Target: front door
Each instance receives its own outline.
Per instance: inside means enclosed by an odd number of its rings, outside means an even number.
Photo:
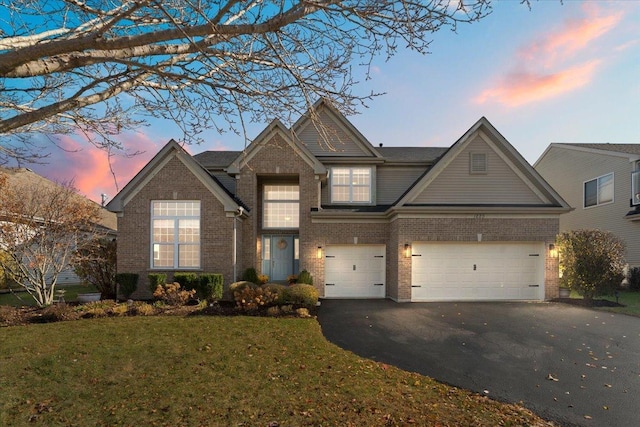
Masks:
[[[268,275],[271,282],[285,282],[288,276],[294,273],[294,236],[288,236],[263,236],[263,243],[264,247],[263,256],[263,273]]]

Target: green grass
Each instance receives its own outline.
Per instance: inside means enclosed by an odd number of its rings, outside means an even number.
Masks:
[[[16,307],[25,306],[35,306],[36,304],[34,299],[26,292],[18,292],[22,288],[14,289],[14,291],[17,291],[17,295],[13,293],[4,293],[0,294],[0,305],[7,305]],[[56,290],[62,289],[66,290],[64,297],[66,302],[72,302],[77,300],[77,295],[80,293],[96,292],[95,287],[88,285],[71,285],[67,286],[56,286]]]
[[[623,291],[619,291],[618,302],[626,307],[593,307],[596,309],[616,313],[631,315],[640,317],[640,292],[634,291]],[[597,298],[616,302],[615,295],[610,295],[608,296],[603,296]],[[582,296],[572,289],[570,297],[577,299],[582,299]]]
[[[137,317],[107,318],[0,328],[0,389],[3,397],[0,401],[0,425],[82,426],[266,426],[275,421],[281,426],[349,426],[432,425],[447,426],[546,425],[542,420],[519,406],[505,404],[436,382],[432,379],[358,357],[326,342],[315,319],[191,316],[187,317]]]

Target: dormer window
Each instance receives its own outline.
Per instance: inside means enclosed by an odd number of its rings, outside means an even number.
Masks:
[[[365,204],[372,203],[372,167],[335,167],[331,169],[330,177],[331,183],[331,203],[338,204],[342,203]]]
[[[470,174],[486,174],[488,170],[487,157],[486,153],[472,152],[470,154]]]

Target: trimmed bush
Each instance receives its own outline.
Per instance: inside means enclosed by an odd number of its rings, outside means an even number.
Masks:
[[[223,284],[224,282],[222,274],[208,273],[204,273],[200,275],[199,280],[198,295],[200,299],[210,301],[217,301],[222,299],[223,293]]]
[[[268,283],[261,286],[263,289],[268,290],[275,295],[274,304],[279,305],[285,303],[285,298],[286,290],[287,286],[275,283]]]
[[[640,291],[640,267],[633,267],[629,269],[628,275],[628,279],[629,289],[633,291]]]
[[[247,286],[234,292],[234,298],[238,309],[245,312],[254,312],[261,307],[267,307],[273,304],[274,301],[277,296],[270,291],[259,287],[254,288]]]
[[[298,284],[292,285],[286,288],[285,297],[286,303],[291,304],[309,306],[314,306],[318,303],[319,294],[316,288],[311,285],[307,284],[302,284]]]
[[[197,290],[200,284],[199,279],[196,273],[190,272],[175,272],[174,275],[174,282],[180,284],[183,290]]]
[[[148,275],[149,284],[149,288],[152,293],[154,293],[159,285],[165,285],[166,283],[166,274],[164,273],[152,273]]]
[[[303,270],[298,274],[296,283],[299,284],[304,284],[313,285],[313,278],[311,274],[306,270]]]
[[[137,288],[139,277],[139,275],[135,273],[117,273],[116,276],[116,282],[118,287],[118,291],[121,296],[125,299],[129,299],[130,297]]]
[[[242,277],[242,281],[245,281],[250,282],[256,284],[260,283],[260,278],[259,280],[258,274],[255,268],[247,268],[244,272]]]

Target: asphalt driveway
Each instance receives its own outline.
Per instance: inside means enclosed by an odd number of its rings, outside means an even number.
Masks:
[[[567,426],[640,426],[640,318],[552,303],[426,303],[398,304],[388,300],[323,300],[317,317],[328,340],[359,355],[426,375],[446,383],[481,393],[498,400],[522,404],[545,418]]]

